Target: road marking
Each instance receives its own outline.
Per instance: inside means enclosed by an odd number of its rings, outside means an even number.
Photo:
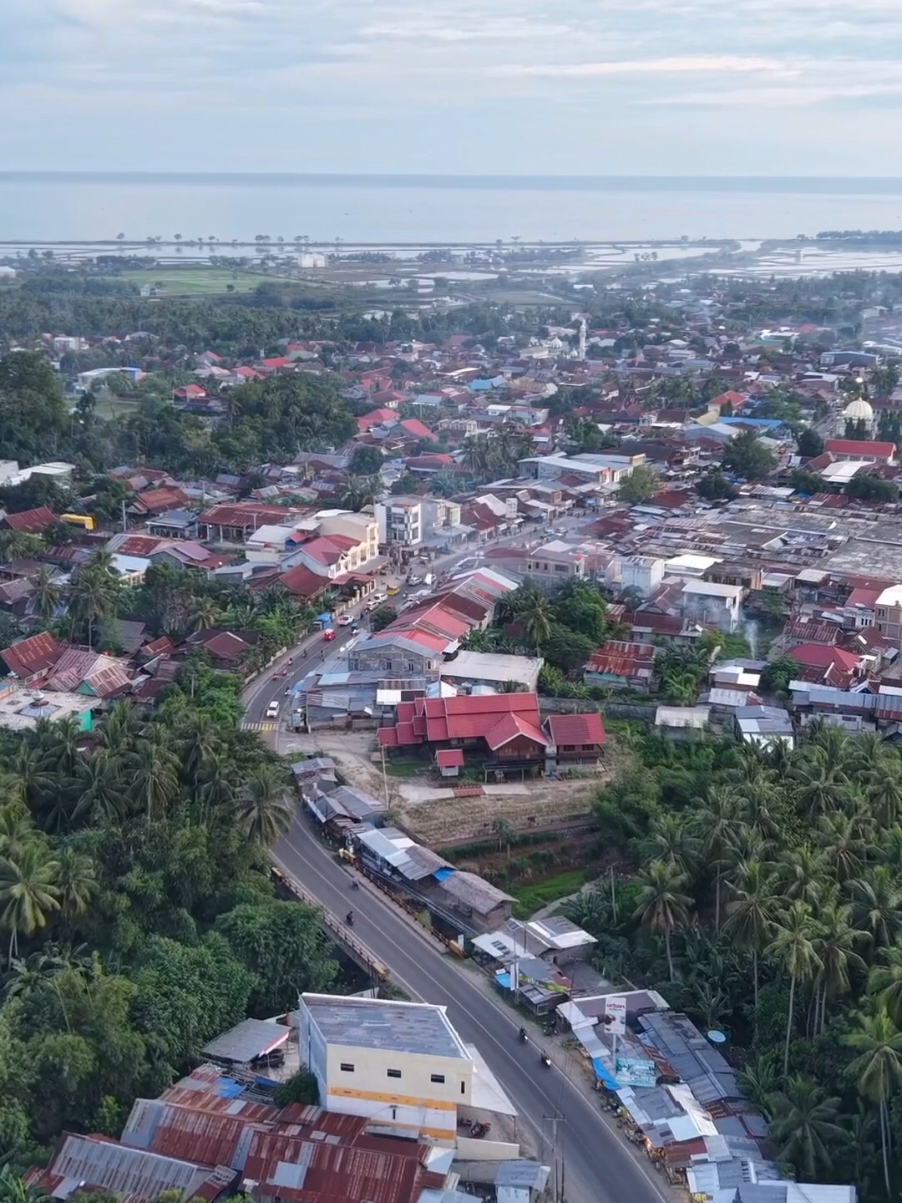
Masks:
[[[566,1068],[554,1063],[560,1073],[561,1096],[555,1101],[539,1083],[544,1079],[538,1078],[532,1082],[534,1094],[540,1096],[554,1112],[558,1111],[563,1100],[563,1080],[567,1082],[573,1095],[605,1130],[615,1142],[662,1203],[673,1203],[662,1191],[658,1183],[649,1173],[651,1166],[645,1167],[639,1159],[633,1157],[621,1139],[606,1122],[604,1117],[570,1076]],[[465,1002],[454,1000],[453,1005],[459,1007],[484,1037],[491,1041],[506,1058],[514,1061],[512,1050],[481,1024]],[[306,867],[333,890],[339,889],[286,834],[282,839],[305,863]],[[521,1116],[533,1129],[544,1147],[548,1145],[548,1137],[505,1084],[504,1089],[511,1094]],[[401,947],[396,945],[396,953],[411,960],[417,970],[436,987],[440,999],[443,994],[443,985],[426,969],[421,961],[416,960]],[[480,996],[503,1018],[513,1031],[515,1023],[503,1005],[489,995],[480,992]],[[395,978],[416,998],[427,1002],[402,976],[387,966]],[[310,835],[309,842],[322,857],[328,855],[314,837]],[[279,862],[290,879],[295,875],[283,863]],[[538,1052],[540,1046],[533,1039],[528,1047]],[[463,977],[462,981],[472,990],[479,990]],[[410,927],[411,934],[418,935],[415,928]],[[425,938],[421,937],[423,945],[429,946]],[[320,905],[329,910],[328,905],[320,901]],[[274,850],[271,854],[277,860]],[[552,1077],[549,1084],[555,1084]],[[366,940],[361,941],[366,947]]]
[[[277,722],[265,721],[242,720],[241,728],[245,730],[249,730],[265,732],[271,732],[279,729],[279,725]]]

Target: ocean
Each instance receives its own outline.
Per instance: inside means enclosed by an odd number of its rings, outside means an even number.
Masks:
[[[478,177],[236,174],[32,173],[0,172],[0,242],[108,240],[122,233],[131,241],[153,236],[252,241],[257,233],[287,240],[306,235],[312,242],[381,243],[470,243],[512,239],[549,242],[699,238],[791,238],[828,229],[902,229],[902,179],[682,177]]]

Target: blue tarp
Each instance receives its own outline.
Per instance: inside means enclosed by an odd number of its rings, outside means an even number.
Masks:
[[[455,873],[455,869],[451,867],[441,867],[435,871],[433,875],[437,881],[442,882],[446,880]]]
[[[609,1089],[615,1091],[620,1090],[620,1085],[606,1067],[600,1058],[593,1058],[593,1065],[597,1078]]]
[[[496,973],[495,978],[497,984],[501,987],[508,990],[512,989],[511,974],[507,971],[503,971]]]

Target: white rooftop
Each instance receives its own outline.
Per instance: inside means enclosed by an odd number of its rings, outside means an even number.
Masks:
[[[742,586],[695,580],[690,580],[684,583],[682,593],[729,598],[741,597],[743,591]]]
[[[880,593],[876,601],[876,605],[881,606],[898,606],[902,605],[902,585],[898,584],[889,587]]]
[[[443,664],[441,670],[442,677],[458,679],[503,683],[511,681],[526,685],[530,690],[534,688],[544,661],[541,657],[534,657],[478,652],[461,650],[454,659]]]

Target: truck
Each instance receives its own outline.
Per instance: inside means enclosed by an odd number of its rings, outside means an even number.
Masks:
[[[424,582],[426,586],[432,586],[434,582],[435,578],[433,573],[427,572],[424,577]]]

